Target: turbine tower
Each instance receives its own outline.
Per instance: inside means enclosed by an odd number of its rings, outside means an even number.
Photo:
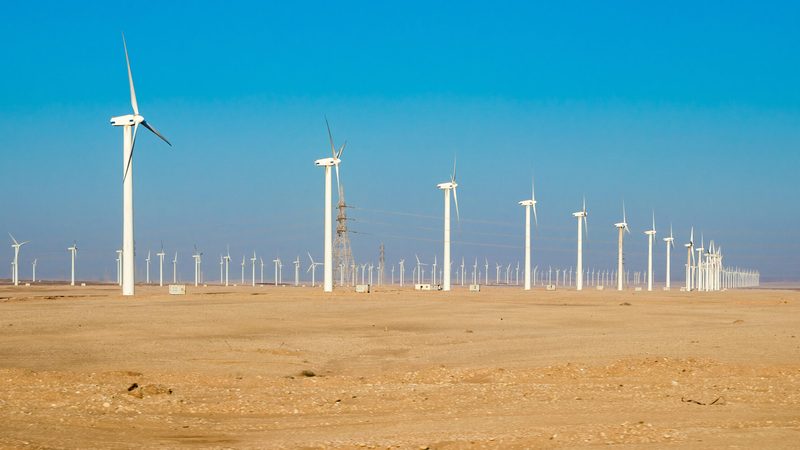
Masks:
[[[252,273],[252,287],[255,287],[255,270],[257,258],[256,256],[256,252],[254,251],[251,259]],[[262,265],[262,275],[263,273],[263,263]]]
[[[525,253],[524,282],[524,290],[531,290],[531,245],[530,224],[531,208],[533,211],[535,224],[538,226],[538,220],[536,212],[536,204],[533,178],[532,181],[532,194],[531,199],[527,199],[519,202],[519,204],[525,207]]]
[[[323,274],[324,278],[323,287],[324,292],[332,292],[333,288],[333,284],[332,229],[331,190],[331,166],[335,167],[337,182],[337,186],[339,186],[339,165],[341,161],[341,156],[346,145],[346,141],[338,151],[336,150],[328,122],[326,117],[326,124],[328,131],[331,148],[332,156],[328,158],[319,159],[315,161],[315,166],[324,167],[325,175],[324,240],[324,267]]]
[[[693,248],[694,244],[693,239],[693,227],[691,227],[690,238],[689,242],[683,245],[687,250],[687,258],[685,274],[685,291],[691,291],[693,287],[692,278],[693,278],[692,261],[694,258]]]
[[[76,254],[78,249],[75,241],[74,241],[72,246],[67,249],[70,252],[71,256],[71,280],[70,284],[71,286],[75,286],[75,260]]]
[[[623,204],[623,221],[614,225],[618,230],[618,250],[617,273],[617,290],[622,292],[623,288],[624,263],[623,256],[623,247],[624,233],[626,232],[630,233],[627,222],[624,201]]]
[[[647,278],[647,290],[652,292],[653,282],[653,243],[656,233],[656,229],[654,215],[653,211],[652,228],[644,232],[648,237],[648,255]]]
[[[588,238],[588,229],[586,203],[584,197],[583,202],[583,209],[580,211],[572,213],[573,217],[577,218],[578,226],[577,253],[576,284],[576,290],[581,291],[583,288],[583,257],[582,253],[583,241],[583,233],[585,232]],[[585,231],[583,230],[585,225]]]
[[[172,263],[173,267],[173,284],[177,283],[177,260],[178,254],[176,250]]]
[[[194,286],[198,286],[200,276],[201,266],[201,259],[202,253],[198,251],[196,244],[194,250],[194,254],[191,256],[194,258],[195,266],[195,281]]]
[[[159,257],[160,262],[159,267],[159,286],[163,286],[163,265],[165,253],[163,249],[163,242],[159,253],[155,254]],[[125,282],[124,267],[124,259],[123,260],[123,287]],[[125,251],[124,249],[123,252],[123,257],[124,257]]]
[[[137,131],[140,124],[152,132],[166,143],[171,146],[170,142],[150,125],[139,112],[134,87],[126,43],[123,34],[123,39],[129,82],[131,102],[133,113],[121,116],[112,117],[110,121],[112,126],[123,126],[123,228],[122,271],[122,294],[126,296],[134,295],[134,278],[135,274],[134,259],[134,231],[133,208],[133,185],[132,178],[133,174],[132,159]]]
[[[148,252],[146,260],[146,283],[149,284],[150,282],[150,271],[151,253],[149,249]]]
[[[32,263],[32,283],[35,283],[36,281],[36,272],[37,260],[35,257]]]
[[[671,275],[670,271],[671,267],[671,248],[674,247],[674,240],[672,226],[671,224],[670,229],[670,233],[669,237],[663,238],[666,244],[666,280],[665,289],[670,291],[671,285]]]
[[[450,181],[438,184],[437,188],[444,191],[444,259],[443,263],[444,267],[443,273],[442,288],[443,291],[451,291],[451,262],[450,249],[451,245],[450,238],[450,193],[452,190],[456,210],[457,220],[460,220],[457,197],[456,168],[456,162],[454,159],[454,166]],[[433,269],[435,281],[435,262]]]
[[[24,241],[20,243],[9,233],[9,237],[10,236],[13,242],[12,247],[14,250],[14,257],[13,264],[12,281],[14,286],[18,286],[19,282],[19,269],[18,271],[19,263],[19,254],[21,246],[23,246],[31,241]]]

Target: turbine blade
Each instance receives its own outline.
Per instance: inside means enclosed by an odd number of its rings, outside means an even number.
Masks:
[[[536,203],[533,203],[533,212],[534,214],[535,226],[538,227],[538,221],[536,207]]]
[[[456,165],[457,159],[456,161],[456,156],[454,156],[454,166],[451,180],[454,184],[455,183],[456,177]]]
[[[138,106],[135,93],[134,85],[127,48],[124,33],[122,35],[125,54],[128,73],[129,82],[130,88],[131,104],[135,115],[139,115]]]
[[[18,244],[18,243],[11,233],[10,232],[8,233],[14,243],[14,244]]]
[[[153,127],[146,121],[142,121],[142,125],[152,132],[169,145],[172,146],[172,144],[162,135]]]
[[[453,193],[455,206],[457,217],[458,222],[460,223],[460,217],[458,204],[457,195],[457,189],[455,186],[453,189]]]
[[[334,142],[329,124],[327,117],[325,117],[325,120],[328,133],[332,153],[332,157],[336,158],[336,152]]]
[[[587,219],[585,214],[583,217],[584,225],[584,229],[587,240],[588,238],[588,224]]]
[[[336,156],[337,159],[340,159],[347,144],[347,142],[346,140],[340,148]]]
[[[134,125],[134,129],[132,134],[131,147],[131,152],[126,165],[123,177],[123,183],[126,179],[131,166],[135,145],[135,141],[138,129],[139,124],[138,123]]]

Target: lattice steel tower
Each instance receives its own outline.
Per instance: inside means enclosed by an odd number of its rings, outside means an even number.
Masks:
[[[347,206],[345,202],[343,185],[339,185],[339,194],[336,235],[334,239],[333,248],[333,264],[334,273],[338,275],[334,277],[336,283],[342,284],[347,284],[351,276],[351,267],[354,263],[351,248],[347,226],[347,221],[346,210]]]

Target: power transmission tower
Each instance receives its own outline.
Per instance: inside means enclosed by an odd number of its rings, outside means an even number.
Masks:
[[[339,195],[336,234],[333,245],[333,253],[334,273],[338,273],[340,277],[334,277],[336,282],[347,284],[351,276],[351,266],[354,264],[351,249],[347,225],[346,205],[345,201],[343,184],[339,186]]]
[[[385,244],[381,243],[379,249],[379,266],[378,281],[378,285],[382,285],[384,276],[385,266],[385,262],[384,245]]]

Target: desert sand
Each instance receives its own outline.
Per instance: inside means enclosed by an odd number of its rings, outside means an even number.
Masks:
[[[12,288],[0,286],[0,446],[7,448],[169,448],[189,446],[207,448],[538,448],[602,446],[672,448],[797,448],[800,444],[800,292],[789,290],[748,290],[710,293],[537,290],[525,292],[518,288],[486,288],[478,294],[459,288],[449,293],[383,287],[368,295],[341,290],[326,296],[319,289],[284,287],[188,287],[186,296],[168,296],[165,287],[138,287],[136,298],[121,298],[117,286],[44,286]]]

